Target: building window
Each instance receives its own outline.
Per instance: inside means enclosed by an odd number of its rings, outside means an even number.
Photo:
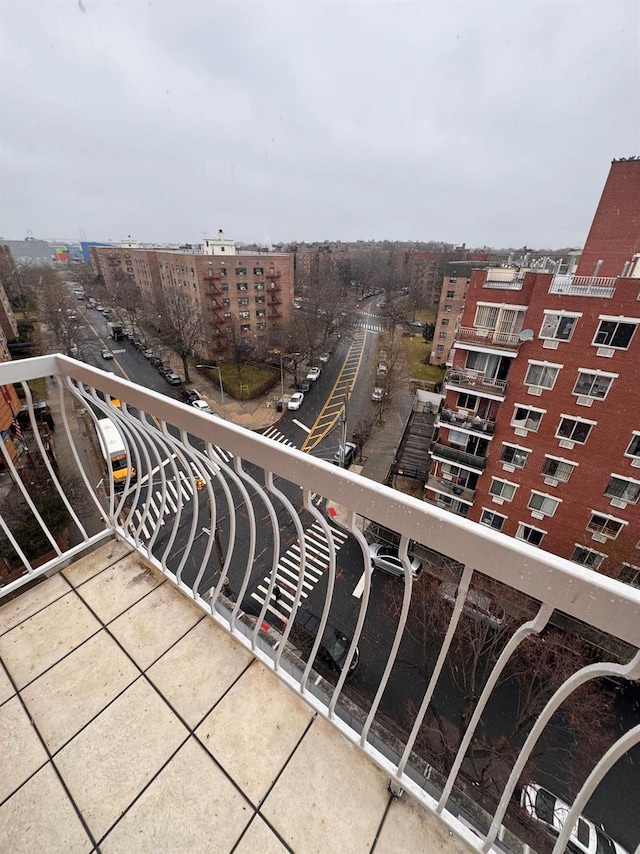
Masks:
[[[570,417],[563,416],[556,433],[556,438],[565,439],[575,443],[585,444],[587,440],[591,430],[594,425],[593,423]]]
[[[258,291],[261,291],[265,289],[265,287],[264,282],[258,282],[254,283],[254,289]]]
[[[446,298],[449,299],[453,299],[455,296],[455,291],[451,290],[448,290],[446,293]]]
[[[505,522],[507,517],[490,510],[485,509],[483,508],[482,514],[479,523],[495,529],[493,530],[501,531]]]
[[[545,316],[539,334],[539,338],[561,341],[570,341],[580,315],[570,315],[562,313],[545,312]]]
[[[478,404],[478,396],[461,392],[458,395],[457,404],[458,408],[463,409],[475,411]]]
[[[224,319],[229,320],[231,319],[232,315],[230,312],[225,312],[223,315]]]
[[[240,297],[242,298],[238,298],[238,305],[241,306],[248,306],[249,304],[249,298],[247,297]]]
[[[258,318],[262,318],[266,317],[266,312],[263,308],[263,310],[258,310],[256,311],[256,315]]]
[[[616,539],[621,530],[626,526],[626,522],[607,515],[600,514],[593,512],[590,520],[585,529],[611,539]]]
[[[514,496],[517,488],[517,484],[514,484],[507,481],[496,478],[492,478],[492,481],[489,493],[495,497],[510,502]]]
[[[266,322],[262,321],[264,322],[258,322],[256,325],[256,329],[259,330],[263,330],[267,328],[267,326]]]
[[[574,469],[576,468],[576,464],[568,461],[548,456],[545,456],[545,462],[540,473],[545,477],[552,478],[560,482],[568,482]]]
[[[241,276],[245,276],[246,274],[246,268],[242,267],[239,267],[235,269],[235,275],[240,277]]]
[[[445,332],[440,332],[439,335],[439,339],[446,339],[447,337],[447,333]]]
[[[436,348],[436,350],[440,352],[444,351],[445,348],[444,345],[440,344],[438,344]]]
[[[264,271],[262,267],[254,267],[253,270],[253,274],[257,276],[262,276],[264,275]]]
[[[633,431],[632,438],[626,451],[625,452],[625,456],[640,459],[640,432]]]
[[[456,284],[457,282],[457,276],[450,276],[449,281],[450,284]]]
[[[617,579],[636,588],[640,588],[640,567],[627,563],[623,563],[621,573]]]
[[[570,559],[575,562],[594,570],[598,570],[606,556],[603,554],[576,544]]]
[[[441,326],[445,327],[449,326],[449,320],[448,318],[446,319],[442,319],[441,324]]]
[[[626,321],[627,322],[610,319],[601,319],[598,330],[593,341],[593,345],[610,347],[620,349],[628,349],[636,329],[636,327],[640,320]]]
[[[511,426],[528,431],[537,432],[543,417],[545,411],[532,408],[533,407],[524,407],[515,405],[514,414],[511,421]]]
[[[238,283],[237,286],[237,290],[240,291],[247,291],[249,286],[245,283]]]
[[[225,267],[221,267],[221,268],[219,271],[219,275],[222,277],[226,277],[227,275],[227,270]]]
[[[590,372],[580,370],[573,391],[573,395],[585,396],[597,399],[605,399],[613,381],[616,375],[603,374],[599,372]]]
[[[546,516],[553,516],[561,502],[561,500],[545,494],[533,491],[532,490],[528,505],[528,508],[531,510]]]
[[[223,307],[227,308],[230,307],[230,299],[226,298],[225,297],[222,301],[222,303]]]
[[[627,503],[636,503],[640,497],[640,482],[614,475],[612,475],[604,494],[605,496],[614,498]]]
[[[452,306],[449,304],[445,304],[444,309],[445,312],[451,312],[452,310]]]
[[[561,366],[529,361],[529,367],[524,382],[525,385],[548,389],[552,389],[557,378]]]
[[[495,329],[497,323],[500,310],[500,306],[482,305],[478,305],[474,322],[475,327],[491,329]]]
[[[245,320],[250,319],[250,312],[248,311],[240,311],[239,314],[239,318]]]
[[[241,332],[250,332],[251,330],[251,324],[241,324],[240,327]]]
[[[547,532],[522,523],[519,523],[515,537],[535,546],[540,546],[541,543],[544,537]]]
[[[263,295],[259,296],[255,296],[255,303],[258,304],[264,304],[265,302],[265,296]]]
[[[513,445],[504,444],[500,459],[503,462],[521,469],[525,467],[530,451]]]
[[[226,292],[228,292],[229,288],[229,287],[228,283],[222,283],[220,286],[221,291]]]

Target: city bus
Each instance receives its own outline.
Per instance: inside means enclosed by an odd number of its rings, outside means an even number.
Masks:
[[[124,486],[130,469],[132,482],[136,477],[136,472],[134,467],[130,465],[129,455],[123,439],[111,418],[107,417],[97,420],[97,432],[106,469],[108,472],[109,459],[113,470],[113,480],[116,488]]]

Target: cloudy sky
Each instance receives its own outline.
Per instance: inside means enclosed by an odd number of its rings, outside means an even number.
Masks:
[[[561,0],[557,2],[337,2],[113,2],[94,0],[0,2],[0,235],[6,238],[39,237],[117,241],[128,234],[145,241],[198,241],[219,229],[242,241],[393,239],[443,240],[471,245],[554,247],[583,244],[612,158],[640,154],[640,2]]]

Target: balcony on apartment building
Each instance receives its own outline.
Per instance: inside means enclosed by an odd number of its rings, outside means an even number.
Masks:
[[[492,289],[513,290],[522,290],[524,279],[524,273],[520,272],[514,268],[491,268],[487,270],[485,281],[482,288]]]
[[[497,423],[493,420],[486,419],[465,410],[461,411],[456,411],[451,409],[443,408],[439,414],[436,426],[443,426],[474,434],[493,435]]]
[[[22,450],[17,469],[1,443],[6,470],[0,480],[3,561],[0,571],[0,740],[4,765],[0,785],[0,850],[90,850],[349,851],[523,852],[533,830],[524,819],[517,791],[531,772],[529,761],[558,708],[587,678],[640,679],[640,591],[226,421],[211,417],[161,394],[59,354],[0,364],[0,384],[14,384],[24,395],[31,424],[13,437]],[[530,735],[495,767],[494,791],[480,784],[473,751],[486,745],[482,719],[521,645],[538,641],[556,610],[626,651],[620,660],[606,657],[563,681],[538,712]],[[488,582],[519,602],[483,689],[474,700],[474,713],[451,754],[432,744],[430,708],[448,684],[447,667],[459,667],[459,643],[469,625],[467,591]],[[406,676],[407,638],[415,629],[414,597],[442,579],[429,565],[416,581],[408,557],[420,549],[441,557],[459,594],[443,600],[443,629],[424,644],[434,655]],[[568,831],[607,771],[638,739],[629,723],[603,755],[594,753],[566,825]],[[394,542],[405,573],[399,577],[372,570],[368,547],[373,532]],[[45,385],[56,428],[45,448],[28,382]],[[125,459],[103,461],[96,428],[107,417],[127,450]],[[392,701],[403,685],[413,693],[402,716]],[[370,630],[377,610],[386,614],[382,636]],[[461,453],[441,445],[446,460]],[[567,839],[560,835],[555,851],[564,850]]]
[[[514,355],[517,355],[517,351],[522,341],[520,334],[512,331],[502,331],[498,329],[478,327],[466,327],[460,326],[456,332],[455,340],[463,343],[479,345],[490,347],[496,347],[507,350],[514,351]]]
[[[461,389],[470,390],[480,395],[490,396],[500,400],[504,400],[507,388],[507,380],[499,379],[481,370],[475,370],[467,368],[458,368],[454,367],[448,369],[445,378],[445,387],[452,390]]]
[[[432,458],[447,462],[453,462],[476,471],[483,472],[486,465],[486,460],[484,456],[467,452],[441,443],[436,442],[432,445],[431,452]]]
[[[559,294],[573,296],[581,296],[601,298],[610,298],[614,296],[618,277],[606,277],[564,274],[553,276],[549,289],[549,294]]]
[[[454,496],[459,499],[466,502],[473,502],[475,495],[475,489],[465,487],[450,479],[438,477],[433,475],[429,475],[425,488],[438,492]]]

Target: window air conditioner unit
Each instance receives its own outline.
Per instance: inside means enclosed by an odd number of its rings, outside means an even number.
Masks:
[[[631,461],[631,466],[636,468],[640,468],[640,458],[636,458]]]
[[[494,496],[492,496],[492,499],[493,503],[500,504],[501,506],[504,502],[504,500],[502,498]]]
[[[586,406],[593,406],[593,398],[586,396],[578,396],[576,401],[577,405]]]
[[[559,442],[559,446],[562,448],[566,449],[571,450],[574,448],[574,442],[570,440],[566,439],[561,439]]]
[[[515,470],[515,466],[509,464],[503,463],[502,467],[504,471],[513,473]]]
[[[598,347],[596,353],[597,356],[601,356],[609,358],[612,358],[615,352],[614,348],[602,347]]]
[[[515,435],[522,437],[526,437],[528,435],[528,431],[524,428],[516,427],[514,430]]]
[[[543,391],[542,387],[534,386],[529,386],[528,389],[528,394],[536,396],[541,396]]]
[[[552,477],[546,477],[544,481],[545,484],[551,486],[555,487],[558,485],[559,481],[556,479]]]
[[[623,500],[617,498],[613,498],[610,503],[612,507],[613,506],[620,509],[625,509],[627,505],[627,502]]]
[[[559,343],[557,340],[546,339],[545,341],[544,339],[543,345],[542,345],[544,349],[558,349]]]
[[[592,541],[593,540],[599,543],[606,543],[607,541],[607,537],[601,534],[597,533],[593,533],[592,537]]]
[[[539,520],[543,520],[544,518],[544,514],[538,511],[532,511],[531,514],[534,519]]]

